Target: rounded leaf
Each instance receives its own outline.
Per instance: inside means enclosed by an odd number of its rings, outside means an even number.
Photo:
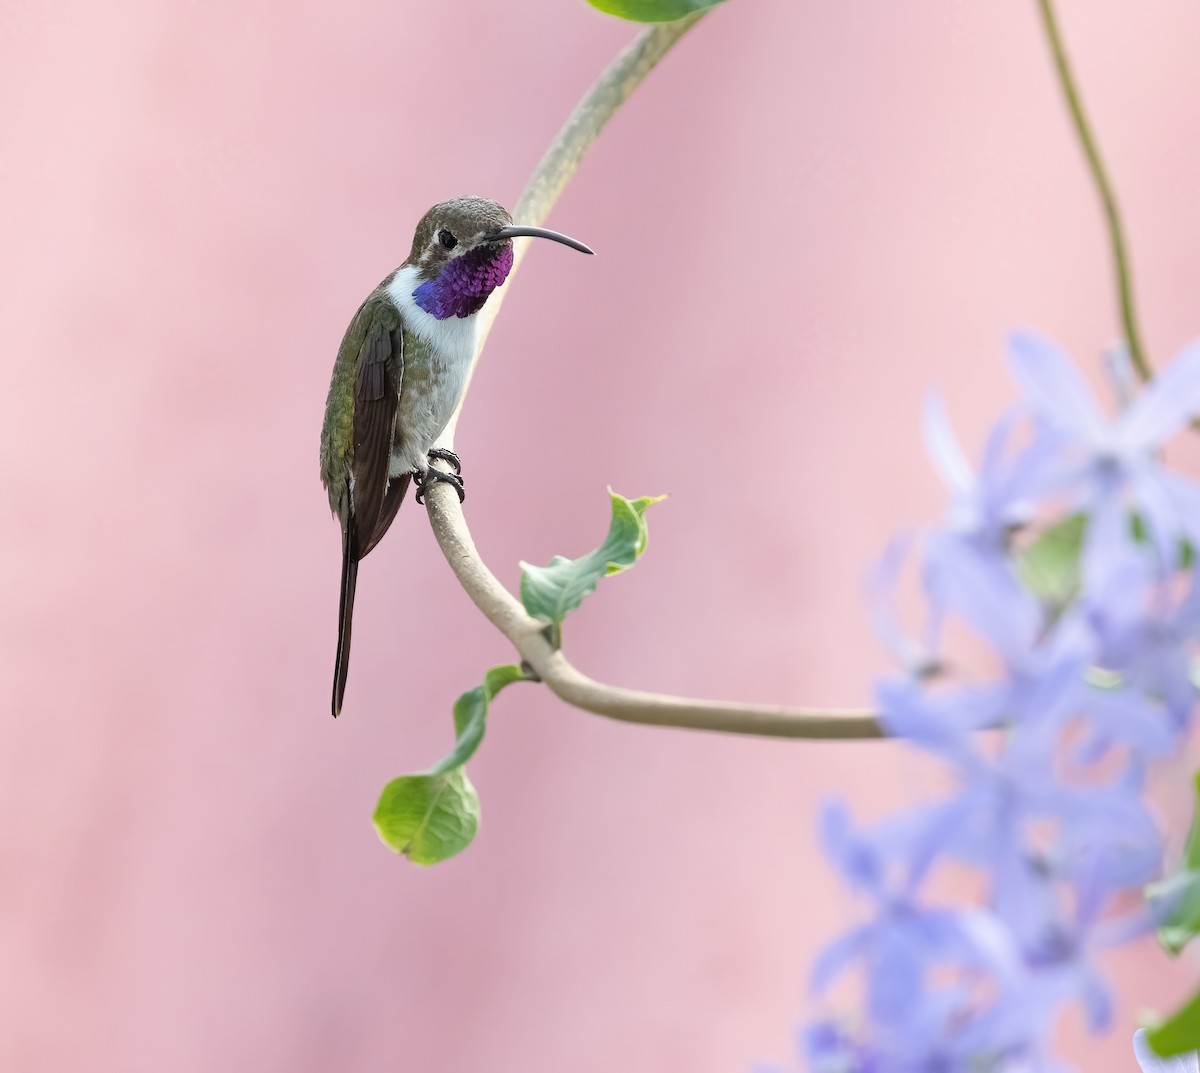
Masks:
[[[437,863],[461,852],[473,839],[479,826],[480,812],[478,797],[463,768],[457,767],[445,773],[402,776],[392,780],[384,787],[372,821],[379,836],[384,843],[416,864],[425,865]]]
[[[643,22],[666,22],[673,21],[714,6],[723,0],[588,0],[598,10],[632,21]]]

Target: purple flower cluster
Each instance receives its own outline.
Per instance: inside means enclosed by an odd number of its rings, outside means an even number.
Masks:
[[[439,320],[455,317],[465,318],[478,312],[492,292],[504,282],[513,266],[514,254],[511,242],[482,244],[449,261],[435,278],[424,283],[413,292],[413,297],[419,307]]]
[[[1108,1025],[1112,1002],[1096,963],[1096,952],[1144,932],[1151,923],[1139,892],[1161,869],[1162,841],[1143,794],[1147,763],[1177,748],[1197,699],[1189,664],[1200,633],[1200,586],[1185,565],[1184,549],[1200,548],[1200,485],[1163,465],[1160,448],[1200,409],[1200,344],[1186,350],[1112,420],[1103,414],[1069,359],[1047,339],[1027,333],[1012,337],[1008,356],[1024,402],[1001,419],[986,443],[978,473],[967,462],[936,399],[925,408],[924,433],[932,462],[950,489],[950,508],[943,525],[888,550],[876,579],[877,623],[903,661],[904,672],[878,686],[878,705],[887,729],[942,761],[952,775],[950,793],[868,828],[856,827],[840,802],[826,806],[821,833],[826,854],[847,883],[870,902],[872,917],[827,947],[813,970],[818,993],[854,965],[862,972],[864,1010],[854,1019],[829,1018],[807,1027],[802,1044],[812,1073],[979,1073],[1042,1069],[1053,1021],[1065,1004],[1080,1003],[1093,1032]],[[1049,603],[1034,593],[1020,564],[1036,534],[1076,516],[1084,519],[1076,585],[1067,598]],[[904,562],[916,562],[930,625],[919,643],[904,636],[887,607]],[[929,893],[931,875],[943,867],[982,882],[981,905],[942,904]],[[965,626],[984,656],[982,671],[947,653],[946,634]]]

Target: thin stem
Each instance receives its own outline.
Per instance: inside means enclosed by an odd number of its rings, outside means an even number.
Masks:
[[[483,614],[511,641],[526,665],[562,700],[583,710],[633,723],[771,737],[850,740],[881,737],[884,733],[872,712],[864,710],[828,710],[717,702],[630,690],[597,682],[575,669],[546,634],[545,624],[530,617],[481,559],[469,531],[457,496],[439,481],[427,494],[426,505],[435,537],[460,584]],[[531,226],[543,222],[586,152],[614,113],[664,55],[704,13],[697,13],[675,22],[656,25],[643,31],[630,46],[620,53],[581,100],[535,170],[514,210],[514,220]],[[475,361],[507,290],[507,284],[484,306]],[[438,444],[451,448],[458,413]],[[517,270],[524,252],[524,243],[518,245],[513,272]]]
[[[1064,47],[1051,0],[1037,0],[1046,34],[1051,47],[1060,84],[1103,207],[1109,233],[1116,275],[1121,322],[1132,362],[1142,380],[1148,382],[1153,376],[1140,336],[1133,299],[1131,273],[1122,225],[1113,190],[1084,110],[1081,99]]]
[[[581,159],[619,108],[676,42],[708,12],[700,11],[671,22],[652,25],[643,30],[632,43],[619,53],[581,99],[545,153],[529,179],[513,211],[514,221],[522,225],[537,226],[543,223],[575,172]],[[506,284],[493,294],[479,314],[476,351],[467,382],[468,387],[493,324],[532,240],[526,238],[514,240],[514,263]],[[438,444],[451,447],[462,405],[461,401]]]

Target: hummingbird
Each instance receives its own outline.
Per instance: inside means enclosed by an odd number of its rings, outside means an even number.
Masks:
[[[550,239],[591,255],[592,250],[576,240],[545,228],[514,226],[510,214],[496,201],[469,195],[440,203],[427,211],[417,225],[408,259],[369,294],[347,328],[335,360],[321,434],[320,475],[343,536],[338,639],[332,702],[333,716],[340,714],[346,685],[358,564],[380,541],[393,521],[411,483],[417,484],[416,500],[420,505],[431,482],[449,482],[462,500],[465,494],[460,459],[452,452],[434,446],[461,400],[475,351],[477,316],[494,290],[504,282],[513,265],[512,239],[525,236]],[[429,465],[435,457],[451,464],[453,473]]]

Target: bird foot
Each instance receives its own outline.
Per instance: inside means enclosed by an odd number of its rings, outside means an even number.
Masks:
[[[448,449],[440,448],[432,448],[428,453],[428,458],[441,460],[450,464],[453,468],[455,476],[461,476],[462,470],[460,457],[454,452]]]
[[[430,466],[423,474],[414,472],[413,479],[417,486],[415,501],[419,505],[424,503],[426,493],[431,485],[435,483],[446,483],[451,485],[458,495],[461,504],[465,499],[465,491],[462,478],[458,474],[445,472]]]

